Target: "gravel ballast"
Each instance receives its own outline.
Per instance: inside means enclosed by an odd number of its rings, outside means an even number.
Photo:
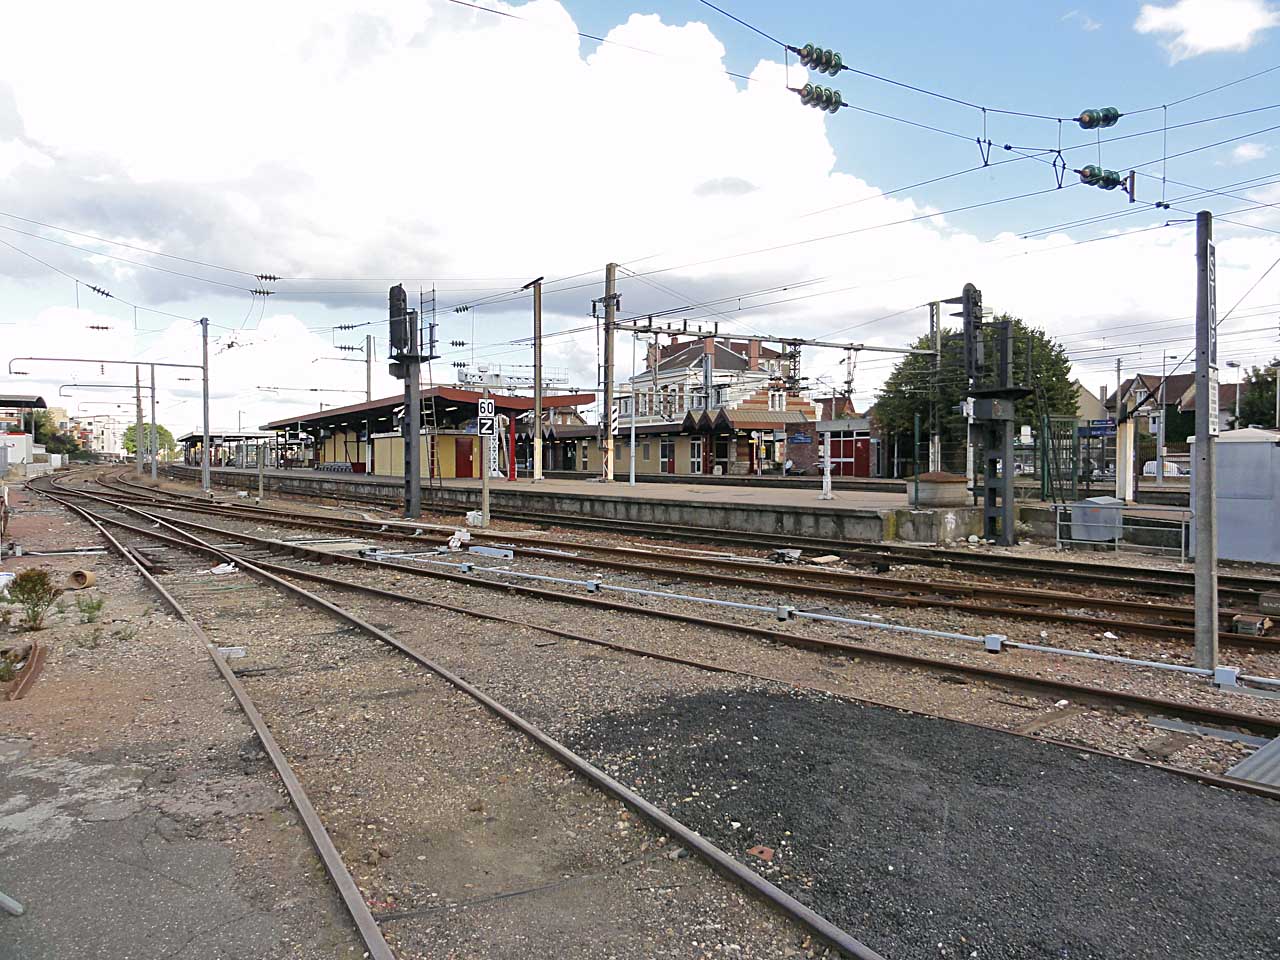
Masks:
[[[1237,960],[1280,957],[1280,933],[1268,895],[1280,879],[1280,806],[1269,800],[1208,788],[1168,774],[984,730],[810,694],[744,690],[703,693],[654,704],[648,712],[604,714],[582,721],[570,743],[651,799],[892,960],[925,957],[965,957],[1006,960]]]

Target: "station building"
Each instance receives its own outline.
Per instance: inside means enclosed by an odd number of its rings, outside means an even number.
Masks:
[[[385,476],[404,476],[404,440],[400,432],[404,409],[403,395],[307,413],[265,424],[262,429],[273,432],[281,448],[292,452],[279,460],[279,465]],[[435,386],[421,390],[423,432],[419,442],[423,476],[446,479],[481,477],[481,443],[477,433],[478,403],[485,393],[451,386]],[[490,393],[503,430],[496,444],[498,468],[511,477],[531,470],[533,398]],[[585,427],[577,408],[595,402],[594,394],[550,394],[543,397],[543,436],[550,439],[560,430]],[[551,454],[546,451],[543,462],[550,462]]]

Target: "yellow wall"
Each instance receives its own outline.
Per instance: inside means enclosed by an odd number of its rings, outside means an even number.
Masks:
[[[403,476],[403,442],[400,436],[375,438],[375,474],[385,476]],[[453,435],[441,435],[436,438],[440,477],[453,479],[456,475],[456,443],[459,438]],[[470,477],[480,478],[481,463],[479,438],[473,437],[472,469]],[[430,469],[426,436],[420,440],[421,476],[428,477]]]
[[[401,437],[376,437],[374,441],[374,472],[378,475],[403,477],[403,443]]]

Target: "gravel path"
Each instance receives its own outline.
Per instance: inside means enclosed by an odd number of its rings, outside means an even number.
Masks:
[[[1007,960],[1251,960],[1280,957],[1280,930],[1267,892],[1280,882],[1280,804],[1258,798],[1205,788],[1176,777],[974,728],[815,695],[758,690],[710,692],[655,702],[646,712],[615,712],[581,720],[570,742],[640,791],[890,958],[961,957]],[[771,863],[747,852],[762,846],[773,850]]]

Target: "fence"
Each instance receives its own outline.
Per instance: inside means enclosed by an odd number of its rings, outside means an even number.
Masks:
[[[1057,546],[1087,546],[1094,549],[1111,549],[1118,553],[1125,548],[1139,553],[1154,551],[1176,555],[1180,562],[1187,562],[1190,524],[1194,514],[1189,508],[1144,506],[1128,513],[1122,502],[1113,505],[1053,504]],[[1087,509],[1100,519],[1084,521],[1072,514]],[[1079,526],[1094,527],[1084,536],[1077,536]],[[1114,525],[1116,536],[1110,537],[1103,528]],[[1107,516],[1112,510],[1119,516]]]

